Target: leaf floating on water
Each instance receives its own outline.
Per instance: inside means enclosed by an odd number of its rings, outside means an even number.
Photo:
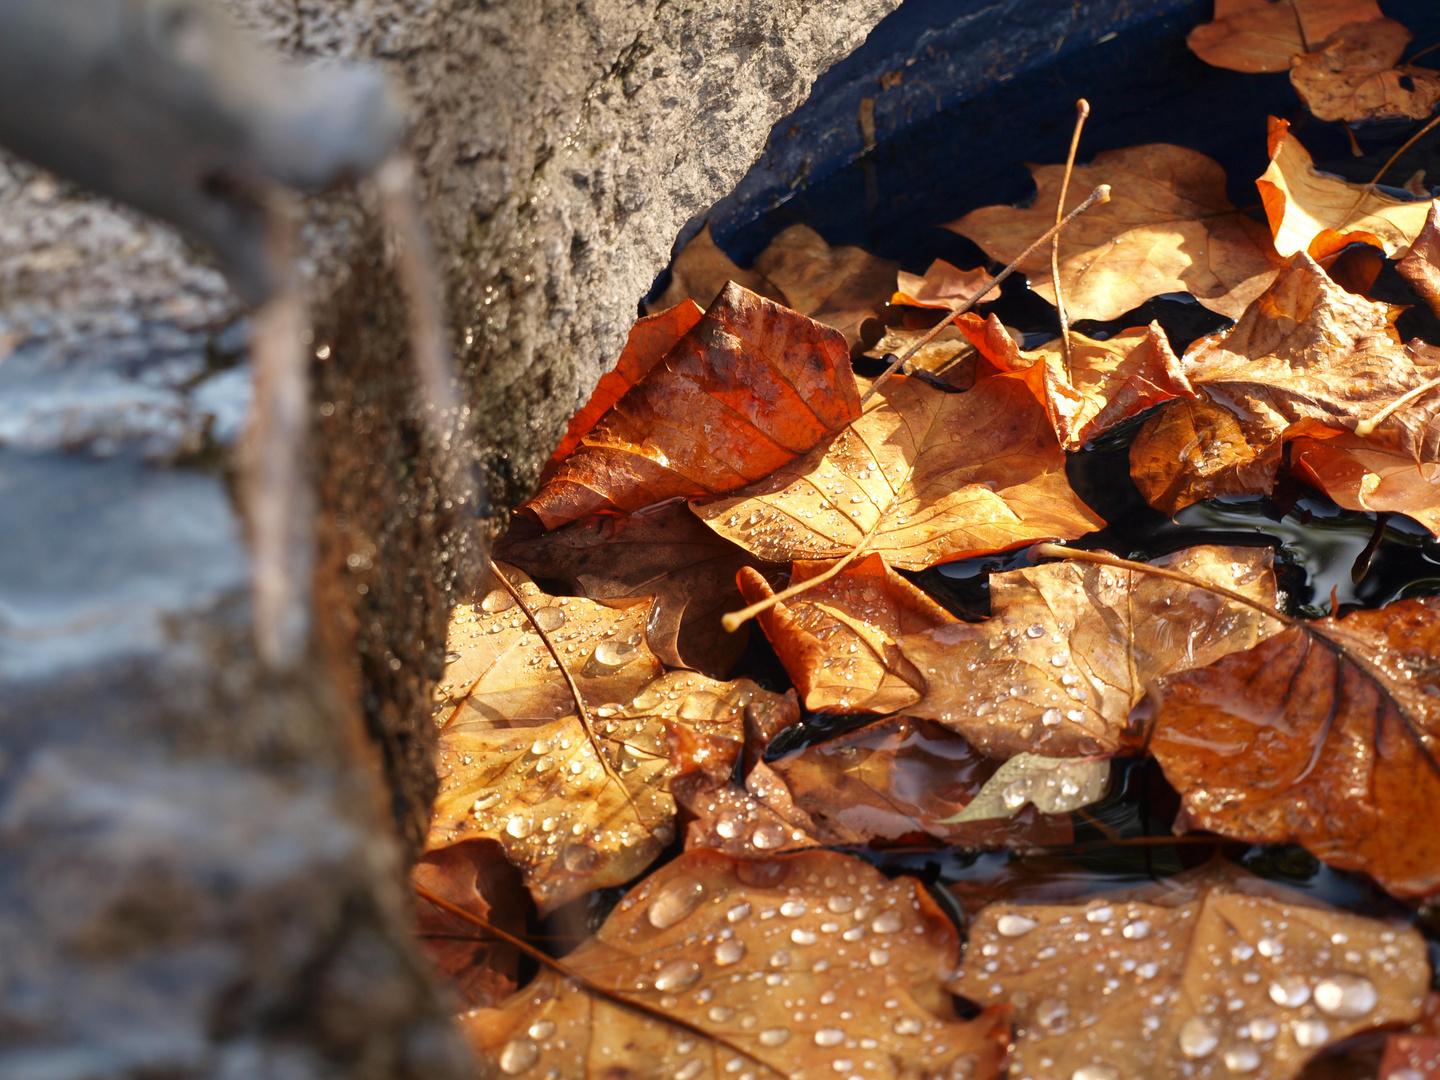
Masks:
[[[1249,73],[1278,72],[1290,69],[1292,57],[1309,52],[1349,23],[1363,22],[1383,18],[1375,0],[1216,0],[1212,22],[1195,27],[1187,39],[1187,44],[1206,64]]]
[[[876,257],[855,246],[831,247],[817,231],[799,223],[780,232],[755,261],[755,268],[784,291],[787,305],[814,320],[839,330],[852,347],[860,341],[860,324],[882,312],[891,295],[899,264]]]
[[[1424,228],[1412,245],[1406,256],[1397,263],[1396,270],[1409,281],[1419,296],[1433,312],[1440,316],[1440,199],[1431,202]]]
[[[703,309],[711,305],[728,282],[732,281],[748,290],[782,305],[789,305],[784,293],[761,273],[741,269],[715,244],[708,221],[676,256],[670,267],[671,280],[664,294],[645,308],[651,317],[689,300]]]
[[[1028,753],[1019,753],[1005,762],[980,792],[960,814],[945,820],[946,824],[1012,817],[1029,803],[1048,815],[1067,813],[1096,802],[1104,796],[1110,775],[1110,759],[1070,758],[1050,758]]]
[[[1440,98],[1440,72],[1398,63],[1413,36],[1402,24],[1390,19],[1382,18],[1346,25],[1308,53],[1292,58],[1290,79],[1307,108],[1320,120],[1352,122],[1428,118]]]
[[[899,270],[897,277],[897,286],[891,302],[898,305],[947,309],[954,309],[970,301],[992,276],[983,268],[964,270],[956,267],[942,259],[935,259],[922,277]],[[1000,299],[1000,291],[997,286],[986,292],[978,302],[989,303]]]
[[[1008,1010],[1002,1006],[970,1020],[958,1020],[941,981],[958,959],[959,939],[949,920],[913,878],[888,879],[864,862],[838,853],[815,851],[755,863],[703,851],[686,853],[650,876],[623,898],[594,937],[566,956],[564,965],[624,999],[639,1000],[725,1040],[718,1044],[594,994],[547,970],[501,1008],[471,1011],[460,1022],[475,1049],[507,1074],[580,1080],[624,1075],[694,1079],[734,1076],[808,1078],[861,1075],[879,1080],[907,1080],[923,1076],[991,1079],[1000,1075],[1009,1038]]]
[[[1415,929],[1331,910],[1300,894],[1235,871],[1206,870],[1130,893],[1097,897],[1082,905],[989,905],[971,922],[965,962],[951,989],[979,1003],[1012,1002],[1018,1035],[1011,1061],[1012,1075],[1093,1078],[1251,1075],[1289,1080],[1323,1047],[1370,1029],[1408,1022],[1418,1017],[1429,977],[1425,943]]]
[[[1296,477],[1320,490],[1345,509],[1382,513],[1389,512],[1404,513],[1440,538],[1440,462],[1417,462],[1408,455],[1397,453],[1346,432],[1314,431],[1309,435],[1289,440],[1290,468]]]

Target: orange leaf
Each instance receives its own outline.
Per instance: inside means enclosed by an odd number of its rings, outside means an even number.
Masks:
[[[648,315],[654,316],[688,299],[704,309],[709,307],[720,294],[727,282],[732,281],[753,292],[783,305],[788,303],[784,293],[762,274],[741,269],[714,243],[708,221],[675,257],[670,267],[671,281],[664,293],[646,308]]]
[[[1384,1054],[1377,1075],[1377,1080],[1440,1080],[1440,1037],[1427,1035],[1391,1034],[1387,1039]]]
[[[876,257],[855,246],[831,247],[818,232],[803,225],[793,225],[778,234],[756,260],[755,268],[784,291],[789,306],[817,321],[841,331],[851,347],[860,341],[860,324],[882,312],[892,291],[898,264]]]
[[[1440,98],[1440,73],[1416,66],[1398,66],[1405,47],[1414,35],[1396,21],[1383,18],[1347,25],[1319,45],[1315,51],[1291,58],[1290,80],[1306,106],[1320,120],[1353,122],[1427,118]]]
[[[1302,480],[1324,492],[1339,505],[1347,509],[1374,512],[1399,512],[1411,517],[1440,538],[1440,462],[1421,462],[1345,432],[1332,432],[1321,438],[1307,435],[1289,440],[1291,470]]]
[[[893,304],[944,309],[954,309],[970,301],[990,277],[984,268],[962,270],[943,260],[935,259],[922,277],[902,271],[897,274],[897,288],[891,300]],[[989,303],[1000,299],[1000,288],[990,288],[978,302]]]
[[[766,475],[794,459],[859,415],[859,398],[845,345],[838,333],[730,283],[696,325],[606,413],[525,509],[550,528],[600,510],[634,511],[669,498],[730,491]]]
[[[1379,19],[1383,16],[1374,0],[1216,0],[1213,22],[1196,26],[1187,39],[1187,44],[1206,64],[1251,73],[1286,71],[1290,66],[1291,57],[1311,50],[1349,23]]]

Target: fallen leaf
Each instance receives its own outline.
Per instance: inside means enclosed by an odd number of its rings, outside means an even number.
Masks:
[[[547,463],[541,477],[541,483],[546,482],[598,421],[641,378],[650,371],[703,316],[704,311],[691,300],[686,299],[657,314],[641,318],[633,325],[615,368],[602,377],[585,405],[570,420],[566,434]]]
[[[881,386],[867,411],[847,428],[767,478],[732,496],[696,505],[695,512],[717,532],[767,561],[826,560],[845,556],[863,542],[867,553],[876,552],[893,568],[919,570],[940,562],[1004,550],[1047,537],[1074,538],[1103,524],[1073,493],[1065,477],[1065,457],[1050,428],[1034,377],[1029,371],[983,379],[966,393],[947,393],[913,378],[892,378]]]
[[[1195,394],[1158,323],[1126,330],[1100,342],[1077,332],[1071,332],[1071,362],[1067,373],[1062,343],[1058,338],[1033,351],[1022,351],[994,315],[985,320],[962,315],[956,324],[997,371],[1020,371],[1038,362],[1044,364],[1046,404],[1062,446],[1073,451],[1126,420],[1159,403],[1179,397],[1193,398]]]
[[[1064,814],[1094,803],[1104,796],[1111,775],[1109,758],[1054,758],[1023,752],[1005,761],[961,813],[944,821],[956,824],[1012,817],[1028,804],[1047,814]]]
[[[1274,441],[1257,450],[1250,442],[1235,415],[1220,405],[1204,400],[1169,402],[1145,423],[1132,442],[1129,454],[1131,477],[1148,504],[1169,515],[1201,500],[1228,495],[1269,493],[1274,486],[1281,461],[1281,442]]]
[[[1160,143],[1100,153],[1089,165],[1076,166],[1068,189],[1066,211],[1072,209],[1098,184],[1110,184],[1111,198],[1071,223],[1059,237],[1061,284],[1070,319],[1113,320],[1154,296],[1169,292],[1188,291],[1206,307],[1234,319],[1271,282],[1276,262],[1265,228],[1234,208],[1226,196],[1225,172],[1215,161],[1191,149]],[[1039,193],[1028,208],[994,206],[977,209],[945,227],[975,240],[994,260],[1009,264],[1053,224],[1064,165],[1030,166]],[[1035,292],[1055,303],[1048,244],[1020,265]]]
[[[709,307],[720,294],[727,282],[732,281],[752,292],[783,305],[789,305],[785,294],[761,273],[741,269],[714,243],[708,221],[674,258],[670,266],[671,280],[663,294],[646,308],[648,315],[655,316],[689,299],[703,309]]]
[[[1319,45],[1316,50],[1291,58],[1290,80],[1306,106],[1319,120],[1352,122],[1389,120],[1403,118],[1426,119],[1440,100],[1440,73],[1411,65],[1398,66],[1405,47],[1413,36],[1401,23],[1383,18],[1347,25]]]
[[[1392,1034],[1388,1038],[1376,1080],[1440,1080],[1440,1038],[1431,1035]]]
[[[1187,38],[1188,47],[1205,62],[1218,67],[1252,73],[1287,71],[1294,55],[1306,53],[1348,24],[1383,18],[1375,0],[1216,0],[1213,22],[1197,26]]]
[[[1440,837],[1414,824],[1425,820],[1440,800],[1440,766],[1435,757],[1440,720],[1440,671],[1434,659],[1440,649],[1440,599],[1426,598],[1293,626],[1250,649],[1233,653],[1207,667],[1164,678],[1150,748],[1181,797],[1188,824],[1255,843],[1300,843],[1321,860],[1339,868],[1363,871],[1395,895],[1420,896],[1440,891]]]
[[[1415,240],[1406,256],[1397,263],[1396,270],[1409,281],[1419,296],[1433,312],[1440,316],[1440,200],[1431,202],[1424,227]]]
[[[831,247],[818,232],[798,223],[779,233],[757,259],[754,268],[782,289],[790,307],[841,332],[852,347],[860,341],[860,325],[866,320],[882,312],[893,291],[898,264],[874,256],[855,246]]]
[[[723,679],[746,648],[748,631],[724,632],[719,617],[744,604],[734,576],[741,566],[757,566],[756,558],[723,539],[697,519],[681,501],[655,511],[624,516],[592,515],[545,533],[513,527],[497,549],[497,557],[519,566],[534,577],[561,581],[581,595],[601,602],[654,595],[657,602],[646,632],[650,647],[667,666],[689,668]],[[781,570],[779,566],[760,563],[768,574]]]
[[[1330,432],[1322,438],[1300,437],[1289,440],[1290,468],[1295,477],[1321,490],[1343,508],[1369,512],[1397,512],[1409,516],[1440,538],[1440,462],[1421,462],[1345,432]]]
[[[834,331],[730,283],[694,327],[598,421],[525,509],[550,528],[600,510],[631,512],[671,498],[733,490],[770,473],[799,456],[859,415],[859,398],[845,345]]]
[[[922,277],[903,271],[898,272],[896,289],[891,300],[892,304],[953,310],[970,302],[992,276],[983,268],[964,270],[956,267],[942,259],[935,259]],[[979,303],[989,303],[1000,299],[1000,289],[994,286],[980,298]]]
[[[1196,585],[1188,587],[1164,577],[1073,560],[990,575],[992,617],[981,623],[957,623],[902,638],[900,648],[928,680],[924,698],[907,710],[958,731],[983,752],[1003,759],[1025,751],[1053,757],[1073,757],[1115,753],[1122,745],[1130,712],[1161,674],[1212,663],[1229,652],[1248,648],[1281,629],[1278,623],[1247,606]],[[1234,590],[1270,606],[1277,601],[1269,549],[1202,545],[1155,560],[1154,565]]]
[[[977,350],[954,324],[943,328],[933,339],[921,346],[909,361],[912,369],[925,371],[940,376],[945,382],[959,390],[969,390],[975,381]],[[865,351],[864,356],[882,361],[888,356],[899,357],[929,334],[929,330],[887,327],[883,336],[876,345]]]
[[[1243,874],[1209,870],[1136,892],[1101,896],[1082,904],[992,904],[971,921],[965,962],[951,989],[979,1003],[1013,1003],[1018,1036],[1011,1055],[1011,1075],[1110,1080],[1120,1077],[1215,1077],[1238,1074],[1290,1080],[1321,1047],[1384,1025],[1405,1023],[1418,1016],[1429,979],[1425,942],[1415,929],[1333,910],[1301,894]]]
[[[899,652],[898,637],[957,621],[921,590],[887,566],[877,554],[850,564],[837,576],[786,603],[777,603],[757,618],[809,711],[889,713],[898,711],[920,699],[925,680]],[[747,605],[775,595],[763,575],[748,567],[739,571],[738,583]],[[789,584],[804,582],[835,565],[831,562],[796,562]]]
[[[1268,134],[1270,162],[1265,173],[1256,181],[1277,252],[1285,258],[1308,250],[1313,240],[1326,229],[1341,233],[1365,233],[1381,242],[1386,255],[1395,259],[1404,254],[1423,228],[1430,204],[1423,201],[1407,202],[1362,185],[1317,171],[1310,154],[1289,132],[1289,122],[1270,117]]]
[[[600,1079],[623,1076],[700,1078],[743,1073],[801,1080],[860,1074],[882,1080],[961,1076],[989,1080],[1000,1074],[1009,1037],[1008,1010],[1002,1006],[968,1021],[957,1019],[941,981],[958,957],[959,939],[954,927],[917,881],[904,877],[889,880],[861,860],[828,851],[805,852],[761,862],[734,859],[714,852],[690,851],[658,870],[623,898],[594,937],[566,956],[565,966],[610,993],[598,995],[548,969],[500,1009],[476,1010],[460,1018],[472,1045],[504,1073]],[[638,1001],[725,1041],[718,1043],[626,1007],[620,1000]]]

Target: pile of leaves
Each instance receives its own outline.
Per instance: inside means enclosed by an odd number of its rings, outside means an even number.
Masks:
[[[1214,497],[1317,491],[1348,510],[1405,515],[1440,537],[1440,341],[1401,340],[1398,307],[1370,295],[1381,270],[1393,267],[1440,316],[1440,205],[1322,174],[1284,122],[1272,121],[1259,220],[1231,206],[1217,163],[1169,143],[1108,151],[1077,167],[1036,166],[1034,205],[982,207],[950,224],[995,261],[987,270],[936,263],[923,277],[794,225],[743,270],[704,231],[677,256],[669,284],[568,432],[498,552],[491,583],[454,614],[437,702],[441,783],[427,853],[415,872],[424,940],[468,1004],[462,1022],[475,1047],[506,1075],[705,1077],[1118,1077],[1240,1075],[1292,1078],[1325,1048],[1370,1036],[1384,1077],[1440,1076],[1440,1016],[1424,939],[1408,920],[1345,912],[1216,859],[1177,876],[1088,897],[1083,885],[956,890],[947,909],[913,877],[886,877],[872,863],[886,852],[1062,849],[1128,763],[1152,759],[1179,800],[1175,831],[1306,850],[1330,867],[1373,881],[1400,914],[1440,897],[1440,838],[1426,826],[1440,799],[1440,597],[1302,619],[1279,590],[1271,549],[1201,543],[1143,563],[1085,541],[1108,524],[1070,486],[1066,455],[1130,430],[1129,475],[1149,505],[1167,514]],[[1206,61],[1249,71],[1284,70],[1319,119],[1424,118],[1440,98],[1440,76],[1398,62],[1409,34],[1366,2],[1222,0],[1189,42]],[[1073,331],[1028,351],[993,312],[992,276],[1100,184],[1112,195],[1018,267],[1034,291],[1076,319],[1114,320],[1159,295],[1184,293],[1233,323],[1177,353],[1157,322],[1094,339]],[[930,567],[1003,552],[1012,567],[989,575],[989,612],[960,611],[916,585]],[[763,644],[721,620],[739,609],[759,625]],[[584,939],[537,948],[536,926]],[[899,374],[873,377],[907,351]]]

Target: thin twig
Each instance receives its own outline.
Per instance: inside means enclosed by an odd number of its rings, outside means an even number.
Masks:
[[[1056,229],[1051,240],[1051,260],[1052,280],[1061,333],[1061,341],[1064,365],[1067,379],[1072,377],[1072,347],[1070,339],[1069,322],[1062,294],[1059,255],[1060,233],[1065,202],[1083,127],[1090,110],[1088,101],[1082,98],[1077,101],[1077,116],[1067,157],[1056,207],[1055,221]]]
[[[1412,389],[1393,401],[1369,418],[1356,424],[1355,435],[1363,438],[1369,436],[1381,422],[1398,410],[1433,389],[1440,386],[1440,377],[1429,381]]]
[[[968,311],[993,288],[1005,280],[1027,259],[1062,228],[1097,204],[1107,202],[1110,197],[1110,185],[1103,184],[1096,187],[1084,201],[1062,219],[1060,223],[1045,232],[1006,267],[979,287],[970,298],[953,310],[922,338],[913,344],[887,367],[861,398],[862,406],[874,395],[879,387],[911,358],[957,318]]]
[[[1366,188],[1367,192],[1374,189],[1386,172],[1405,151],[1428,132],[1440,124],[1440,116],[1437,116],[1424,126],[1396,150],[1375,175]]]

